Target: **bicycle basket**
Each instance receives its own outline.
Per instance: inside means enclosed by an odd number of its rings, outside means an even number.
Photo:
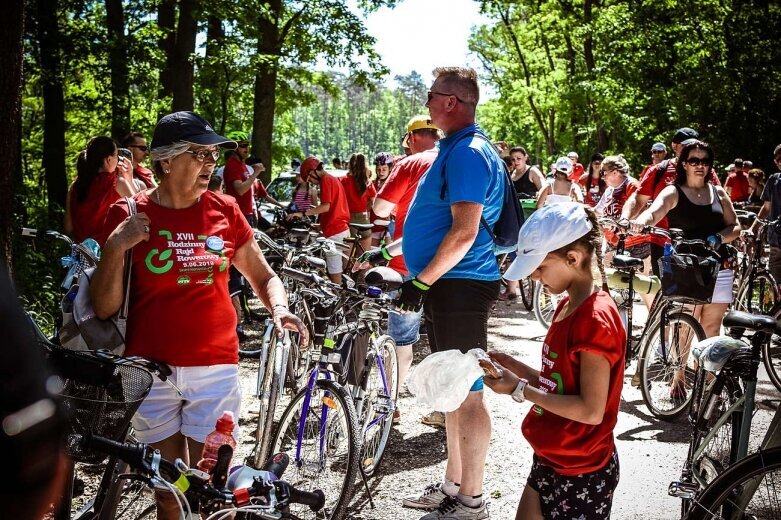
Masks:
[[[81,446],[82,436],[87,433],[123,442],[132,417],[151,388],[153,375],[139,367],[118,365],[114,360],[104,359],[90,352],[74,352],[59,347],[49,346],[47,358],[58,383],[59,393],[68,415],[68,430],[65,449],[75,462],[98,464],[108,458],[105,454],[88,450]]]
[[[659,259],[659,268],[661,276],[662,292],[664,296],[677,301],[683,301],[689,303],[710,303],[715,286],[719,269],[719,262],[712,257],[701,257],[691,254],[673,254],[668,256],[664,256]]]

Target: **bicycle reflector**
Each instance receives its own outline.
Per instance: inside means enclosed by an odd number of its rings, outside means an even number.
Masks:
[[[331,397],[323,396],[321,400],[328,408],[332,409],[336,409],[337,405],[335,401]]]

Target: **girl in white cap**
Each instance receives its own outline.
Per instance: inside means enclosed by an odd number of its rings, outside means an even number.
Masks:
[[[573,163],[566,157],[560,157],[553,166],[553,178],[539,191],[537,202],[537,208],[552,204],[566,202],[577,201],[581,201],[581,191],[578,185],[570,180],[569,177],[573,169]]]
[[[568,518],[609,519],[613,496],[619,477],[619,467],[613,432],[616,424],[623,380],[626,333],[616,306],[607,290],[600,248],[602,236],[593,210],[575,202],[547,205],[533,214],[522,228],[519,237],[517,258],[505,274],[505,278],[518,279],[528,276],[539,281],[553,294],[568,293],[557,309],[542,348],[542,370],[537,370],[506,354],[489,352],[502,377],[485,377],[485,384],[497,393],[508,394],[517,402],[530,401],[534,404],[523,422],[522,431],[534,450],[534,460],[518,507],[517,518]],[[602,279],[602,289],[596,288],[591,264],[595,257]]]

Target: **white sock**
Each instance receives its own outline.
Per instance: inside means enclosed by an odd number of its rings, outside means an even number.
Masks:
[[[459,490],[460,484],[445,478],[441,486],[441,490],[448,496],[456,496]]]
[[[459,493],[456,498],[464,505],[471,508],[479,508],[482,504],[482,494],[477,495],[473,496],[463,495]]]

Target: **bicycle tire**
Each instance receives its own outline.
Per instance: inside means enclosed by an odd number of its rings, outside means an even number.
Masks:
[[[332,381],[318,379],[313,387],[309,402],[319,404],[308,408],[307,417],[302,421],[301,416],[308,389],[304,388],[295,396],[282,415],[272,443],[274,453],[283,452],[289,455],[291,463],[284,476],[286,481],[298,489],[306,490],[323,489],[326,499],[325,507],[319,512],[314,514],[308,507],[297,504],[290,505],[291,513],[303,519],[320,519],[339,520],[345,517],[359,469],[360,432],[352,399],[344,388]],[[297,457],[299,426],[302,426],[301,456]],[[328,414],[324,426],[321,421],[325,407],[332,412]],[[324,452],[318,451],[322,441],[325,446]]]
[[[545,289],[542,283],[535,283],[533,302],[533,309],[538,322],[547,329],[549,328],[559,301],[560,295],[553,295]]]
[[[753,314],[762,314],[769,315],[777,305],[779,301],[779,290],[775,280],[769,272],[760,269],[754,276],[752,285],[745,285],[735,299],[734,306],[735,310],[743,311]],[[749,292],[751,293],[751,299],[748,298]]]
[[[680,368],[679,363],[669,355],[676,348],[662,349],[661,345],[657,345],[659,333],[665,324],[672,329],[674,336],[670,344],[676,346],[680,341],[680,327],[685,326],[689,328],[697,342],[705,340],[705,334],[700,324],[691,315],[679,313],[661,318],[648,332],[638,363],[638,370],[640,374],[640,386],[644,402],[652,414],[657,418],[668,421],[676,418],[685,413],[691,401],[694,376],[694,370],[690,367],[694,358],[689,354],[684,368],[684,384],[685,398],[675,398],[670,396],[670,386],[676,370]],[[694,344],[689,344],[689,351]]]
[[[520,280],[519,285],[521,299],[523,304],[527,311],[532,311],[533,309],[535,282],[529,277]]]
[[[372,352],[364,369],[361,386],[365,389],[363,410],[362,417],[359,417],[359,424],[362,428],[362,441],[361,462],[364,472],[367,477],[374,475],[383,458],[392,427],[393,414],[398,393],[398,365],[395,341],[389,335],[383,335],[375,340],[376,352]],[[379,366],[375,357],[377,351],[382,355],[389,395],[385,397]]]
[[[694,501],[693,506],[686,518],[688,520],[705,520],[719,518],[781,518],[781,506],[777,492],[781,485],[781,447],[765,450],[761,450],[732,465],[711,483]],[[736,511],[734,499],[744,487],[755,484],[755,479],[759,482],[758,489],[764,485],[775,490],[767,493],[767,501],[757,500],[756,489],[753,494],[747,508]],[[769,505],[773,502],[772,509],[768,515],[766,509],[754,509],[754,507]]]
[[[774,334],[769,341],[764,344],[762,354],[763,358],[763,362],[770,380],[779,392],[781,392],[781,336]],[[776,321],[781,320],[781,304],[779,302],[770,314]]]
[[[252,456],[252,467],[259,468],[268,460],[269,444],[273,423],[274,411],[278,397],[279,381],[279,374],[275,368],[277,364],[277,336],[272,333],[269,343],[264,365],[259,368],[258,396],[259,400],[259,405],[256,432],[256,442]]]

